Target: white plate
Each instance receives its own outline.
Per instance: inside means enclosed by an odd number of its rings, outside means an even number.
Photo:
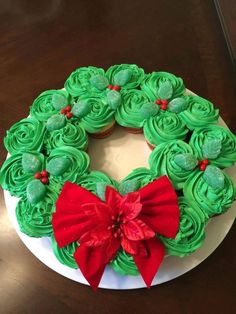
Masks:
[[[129,134],[122,128],[118,127],[114,133],[108,138],[101,140],[90,139],[89,154],[91,158],[91,169],[104,171],[115,179],[119,180],[123,178],[135,168],[148,165],[147,161],[150,151],[146,143],[142,134]],[[152,285],[160,284],[182,275],[197,266],[213,252],[226,236],[231,227],[236,216],[236,202],[227,213],[211,219],[206,228],[206,238],[202,247],[190,256],[182,258],[170,256],[165,258],[156,276],[153,281]],[[28,249],[41,261],[50,268],[62,275],[73,280],[84,284],[88,284],[80,271],[72,269],[60,263],[56,258],[51,247],[51,241],[49,237],[39,238],[32,238],[20,232],[15,213],[15,209],[17,202],[17,198],[13,197],[6,191],[4,191],[6,204],[10,217],[19,236]],[[100,283],[99,287],[110,289],[133,289],[146,287],[141,276],[122,276],[112,270],[111,268],[107,267]],[[236,182],[236,166],[226,170]],[[224,124],[222,120],[220,124]]]

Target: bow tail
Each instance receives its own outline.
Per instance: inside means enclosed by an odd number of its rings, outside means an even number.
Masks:
[[[139,255],[133,255],[134,260],[139,270],[142,277],[148,288],[150,288],[153,279],[157,272],[164,257],[165,251],[163,244],[155,237],[145,241],[144,242],[148,254],[146,255],[143,254]]]

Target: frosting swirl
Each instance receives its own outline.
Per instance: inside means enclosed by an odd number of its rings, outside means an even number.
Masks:
[[[140,188],[155,180],[158,176],[151,170],[147,168],[143,167],[138,167],[140,168],[133,169],[131,173],[124,178],[121,182],[122,183],[128,180],[137,180],[140,184]]]
[[[144,129],[144,135],[146,139],[150,144],[154,145],[158,145],[165,142],[172,140],[184,140],[188,132],[187,128],[183,121],[174,113],[169,112],[165,111],[166,112],[161,112],[158,116],[152,117],[145,121],[143,131]]]
[[[121,125],[127,127],[139,128],[143,126],[144,120],[145,120],[140,113],[140,110],[142,106],[150,101],[148,97],[147,97],[143,91],[137,90],[132,89],[132,90],[125,91],[121,91],[122,99],[122,103],[117,109],[117,111],[115,117],[116,121]]]
[[[78,149],[85,150],[87,149],[88,145],[88,137],[85,131],[82,127],[79,126],[79,124],[75,125],[70,123],[67,123],[65,127],[63,129],[55,130],[49,133],[49,135],[45,142],[46,150],[50,151],[55,148],[63,146],[71,146]]]
[[[122,89],[133,89],[139,87],[143,79],[145,74],[143,69],[134,64],[123,64],[119,65],[114,65],[109,68],[106,72],[106,76],[108,79],[110,84],[116,85],[114,78],[117,73],[123,70],[129,70],[131,73],[131,77],[127,83],[123,86],[122,85]]]
[[[176,77],[176,76],[170,73],[166,72],[153,72],[151,73],[146,75],[142,82],[141,86],[141,90],[143,90],[150,99],[154,101],[158,98],[159,98],[158,91],[159,88],[161,84],[167,81],[169,81],[171,84],[173,88],[173,93],[171,98],[175,98],[180,96],[184,94],[185,88],[183,81],[180,77]]]
[[[178,201],[180,209],[180,221],[179,230],[175,238],[175,239],[168,238],[161,236],[160,239],[165,246],[169,255],[174,255],[182,257],[190,254],[197,250],[202,244],[205,238],[205,231],[204,231],[207,218],[200,208],[194,207],[188,203],[184,197],[179,197]]]
[[[69,167],[66,170],[62,175],[58,176],[56,176],[56,179],[60,181],[58,182],[64,183],[65,181],[76,182],[78,176],[82,175],[83,174],[88,171],[89,166],[90,162],[89,156],[84,152],[77,149],[73,147],[67,146],[61,146],[61,147],[53,149],[47,159],[47,165],[53,158],[58,157],[65,157],[69,159],[70,163]]]
[[[80,185],[88,190],[93,193],[97,195],[97,186],[96,184],[101,182],[106,184],[112,186],[117,189],[118,184],[117,183],[116,181],[111,179],[109,176],[102,172],[94,170],[77,178],[76,183]]]
[[[68,78],[67,79],[64,86],[68,93],[74,97],[77,97],[85,93],[88,93],[92,91],[96,93],[96,89],[92,86],[90,82],[90,78],[95,75],[105,75],[104,69],[91,66],[88,67],[81,67],[72,72]]]
[[[213,104],[207,100],[198,96],[194,96],[190,95],[192,96],[187,96],[186,98],[188,105],[187,109],[180,113],[179,115],[183,120],[186,124],[190,130],[194,130],[196,128],[203,127],[209,124],[212,124],[217,123],[219,116],[219,110],[214,108]]]
[[[54,182],[47,187],[47,192],[43,200],[33,205],[28,201],[26,197],[21,198],[19,201],[16,208],[16,216],[21,232],[22,232],[32,237],[39,237],[50,236],[52,233],[52,226],[51,224],[52,214],[55,210],[55,204],[59,194],[59,187],[58,183]]]
[[[40,121],[46,121],[53,115],[58,113],[58,110],[53,107],[52,103],[52,99],[55,94],[64,96],[68,101],[68,106],[71,100],[68,94],[65,90],[47,90],[40,94],[34,101],[30,109],[30,114],[31,116],[36,118]]]
[[[107,103],[106,98],[100,95],[98,95],[94,94],[89,96],[85,95],[81,97],[80,96],[80,100],[86,100],[91,106],[91,111],[85,116],[80,120],[80,126],[84,128],[87,132],[92,133],[96,133],[100,131],[104,128],[114,123],[114,112],[109,106]]]
[[[5,138],[4,139],[4,144],[9,153],[13,154],[26,151],[40,151],[43,144],[46,129],[43,123],[34,118],[25,118],[16,123],[8,130]]]
[[[122,275],[131,275],[135,276],[139,274],[138,268],[137,267],[134,261],[132,256],[124,251],[123,250],[119,250],[116,256],[113,261],[109,264],[115,271]]]
[[[188,178],[195,170],[185,170],[175,163],[174,158],[176,155],[186,153],[193,154],[193,151],[190,145],[180,140],[176,141],[172,141],[165,143],[159,144],[152,152],[149,157],[149,163],[151,170],[157,174],[157,176],[167,175],[171,181],[175,189],[181,189],[184,183]]]
[[[226,210],[230,208],[235,198],[235,188],[233,183],[229,176],[225,173],[223,173],[225,178],[225,187],[222,189],[219,188],[215,189],[208,185],[203,178],[203,172],[199,172],[191,176],[184,184],[183,191],[185,198],[191,206],[195,207],[196,206],[200,207],[209,217],[225,212]]]
[[[73,256],[73,255],[75,251],[79,246],[78,242],[75,241],[68,245],[62,248],[59,248],[55,239],[53,235],[51,238],[52,244],[52,248],[55,255],[60,262],[65,265],[70,267],[71,268],[77,269],[78,267],[78,266]]]
[[[221,140],[221,151],[219,155],[216,159],[211,159],[211,163],[219,167],[223,168],[232,166],[236,160],[236,136],[227,128],[217,125],[210,125],[203,128],[195,130],[192,135],[189,143],[192,147],[199,159],[203,159],[204,158],[202,150],[202,146],[208,141],[214,139]]]

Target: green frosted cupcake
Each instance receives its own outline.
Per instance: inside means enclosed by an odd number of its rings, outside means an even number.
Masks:
[[[113,261],[109,264],[114,270],[115,271],[122,275],[130,275],[135,276],[139,274],[139,273],[138,269],[131,255],[122,250],[119,250],[117,254]]]
[[[182,257],[190,254],[200,248],[205,238],[205,228],[207,217],[199,207],[194,207],[188,203],[184,197],[180,197],[178,200],[180,209],[180,220],[179,231],[174,239],[168,238],[161,236],[160,239],[166,247],[167,254],[174,255]]]
[[[158,176],[167,175],[172,183],[175,189],[181,189],[188,178],[196,170],[194,169],[197,165],[197,159],[193,156],[193,150],[190,145],[180,140],[176,140],[160,144],[153,150],[149,157],[149,164],[152,171]]]
[[[48,90],[43,92],[34,100],[34,101],[30,109],[30,115],[40,121],[45,121],[45,122],[53,115],[59,113],[61,109],[71,104],[71,98],[68,93],[64,90]]]
[[[196,155],[200,159],[206,158],[206,154],[209,153],[209,148],[210,150],[211,155],[207,156],[211,163],[219,167],[224,168],[232,166],[236,160],[236,137],[229,129],[222,126],[216,125],[210,125],[203,128],[195,130],[192,135],[189,143],[192,147]]]
[[[214,124],[218,122],[219,114],[219,110],[214,108],[213,104],[207,100],[198,96],[188,96],[186,98],[188,105],[187,109],[179,114],[179,115],[184,122],[185,122],[187,126],[190,130],[194,130],[196,128],[208,126],[210,124]]]
[[[96,92],[96,89],[91,85],[90,80],[92,76],[99,75],[104,76],[105,74],[104,70],[102,68],[92,67],[94,66],[91,66],[87,67],[81,67],[72,72],[68,78],[67,79],[64,86],[67,92],[73,97],[78,97],[86,93],[87,94],[91,92]]]
[[[227,174],[223,172],[224,182],[223,186],[219,187],[214,187],[208,184],[204,178],[205,172],[198,172],[190,177],[184,184],[183,191],[185,198],[188,202],[193,207],[197,206],[203,210],[209,217],[223,213],[232,206],[232,204],[235,198],[235,188],[233,182]],[[216,182],[217,178],[213,178],[212,183]]]
[[[154,101],[159,99],[162,100],[170,100],[174,98],[182,96],[185,91],[185,87],[182,79],[170,73],[166,72],[153,72],[151,73],[146,75],[141,84],[141,88],[150,99]]]
[[[165,111],[154,117],[152,117],[145,121],[143,131],[144,129],[144,135],[148,143],[153,147],[162,143],[167,142],[173,140],[183,140],[187,137],[188,130],[186,126],[182,120],[174,113]]]
[[[43,144],[46,130],[44,124],[36,119],[32,117],[33,118],[27,118],[23,119],[16,123],[8,130],[4,139],[4,144],[9,153],[12,154],[18,153],[26,151],[40,151]]]
[[[52,244],[52,248],[55,255],[58,260],[63,264],[71,268],[77,269],[78,267],[78,266],[73,256],[74,254],[74,253],[79,246],[78,242],[73,242],[70,244],[62,248],[59,248],[55,239],[53,235],[51,238]]]

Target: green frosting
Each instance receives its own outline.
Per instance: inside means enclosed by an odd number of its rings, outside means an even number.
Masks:
[[[180,209],[180,220],[179,231],[174,239],[168,238],[161,236],[160,239],[164,244],[169,255],[174,255],[182,257],[190,254],[197,250],[202,244],[205,238],[205,233],[204,231],[207,217],[202,211],[202,210],[197,207],[193,207],[188,203],[184,197],[180,197],[178,200]]]
[[[212,140],[221,140],[221,147],[220,154],[215,159],[211,159],[211,163],[219,167],[224,168],[232,166],[236,160],[236,136],[227,128],[217,125],[210,125],[200,129],[196,129],[193,133],[190,139],[189,143],[192,147],[199,159],[204,159],[203,149],[203,145]]]
[[[46,129],[43,123],[34,118],[26,118],[21,120],[13,125],[7,132],[6,136],[4,139],[4,144],[9,153],[12,154],[18,153],[26,151],[40,151],[43,144]]]
[[[113,186],[113,187],[117,189],[118,185],[116,181],[111,179],[109,176],[102,172],[93,170],[89,173],[82,176],[78,177],[75,183],[85,188],[91,192],[99,196],[98,193],[97,183],[104,183],[107,185]]]
[[[0,183],[3,189],[7,190],[9,191],[11,195],[19,197],[24,196],[26,193],[26,187],[29,181],[31,181],[33,177],[31,173],[25,172],[22,165],[22,155],[23,154],[19,153],[13,155],[6,160],[3,164],[0,173]]]
[[[136,65],[132,64],[122,64],[120,65],[116,65],[112,66],[107,70],[106,75],[108,79],[110,84],[114,85],[118,85],[122,86],[122,89],[133,89],[139,87],[144,77],[144,70]],[[120,73],[118,72],[123,71]],[[124,71],[127,70],[129,71]]]
[[[65,265],[70,267],[71,268],[77,269],[78,267],[78,266],[73,256],[75,251],[79,246],[78,242],[73,242],[70,244],[62,248],[59,248],[55,239],[53,235],[51,238],[52,244],[52,248],[55,255],[60,262]]]
[[[78,149],[85,150],[87,149],[88,145],[88,137],[84,129],[77,124],[79,123],[75,124],[67,123],[65,127],[63,129],[55,130],[49,133],[48,137],[45,141],[45,145],[48,152],[55,148],[63,146],[71,146]]]
[[[148,103],[150,101],[148,97],[142,91],[138,90],[131,90],[127,91],[121,91],[122,100],[122,104],[117,108],[117,112],[116,113],[115,118],[118,124],[123,125],[121,126],[136,128],[140,128],[142,127],[145,120],[145,119],[141,113],[140,110],[144,104]]]
[[[211,187],[203,178],[204,172],[200,170],[200,172],[193,174],[185,183],[183,188],[183,192],[186,199],[190,205],[194,207],[197,206],[203,210],[208,216],[213,216],[224,212],[230,208],[235,198],[235,188],[233,183],[229,176],[225,172],[224,174],[225,180],[223,189],[221,188],[216,189]]]
[[[55,204],[59,194],[59,190],[60,186],[55,182],[50,182],[50,186],[51,187],[47,186],[47,192],[43,200],[33,205],[28,201],[26,197],[23,197],[18,203],[16,209],[16,215],[17,219],[21,232],[22,232],[32,237],[39,237],[50,236],[52,233],[52,226],[51,224],[52,214],[55,210]]]
[[[143,167],[141,167],[135,169],[121,181],[121,185],[125,182],[131,180],[135,180],[139,182],[140,188],[144,186],[158,178],[157,174],[156,174],[151,170],[147,168]]]
[[[146,139],[150,144],[154,145],[158,145],[165,142],[172,140],[181,140],[185,139],[188,132],[187,128],[183,121],[174,113],[163,111],[158,116],[152,117],[146,121],[145,120],[143,131],[144,129],[144,135]]]
[[[64,174],[57,176],[53,176],[52,174],[52,177],[57,179],[59,182],[63,183],[66,181],[76,182],[77,178],[87,172],[89,167],[90,161],[89,156],[84,152],[72,147],[68,146],[61,146],[63,147],[53,149],[47,159],[47,166],[54,158],[58,158],[61,157],[65,158],[69,161],[69,165],[63,173]]]
[[[56,114],[59,113],[60,109],[59,108],[61,103],[62,103],[60,99],[62,97],[66,99],[68,103],[64,106],[70,105],[71,99],[68,94],[65,90],[47,90],[49,91],[45,91],[38,96],[34,101],[30,109],[30,114],[31,116],[36,118],[40,121],[47,121],[51,116]]]
[[[88,67],[81,67],[77,69],[73,72],[70,75],[67,79],[64,86],[68,93],[74,97],[77,97],[85,93],[95,92],[99,92],[99,90],[92,85],[90,81],[91,77],[95,76],[96,75],[105,75],[104,69],[91,66]]]
[[[186,98],[188,105],[187,109],[179,114],[181,118],[186,124],[190,130],[194,130],[196,128],[207,126],[208,124],[212,124],[217,123],[219,116],[219,110],[215,109],[213,104],[207,100],[198,96],[187,96]]]
[[[146,75],[141,85],[141,88],[152,101],[154,101],[157,99],[162,99],[161,95],[163,94],[159,95],[158,91],[160,92],[161,91],[160,87],[163,83],[168,82],[170,82],[173,90],[172,96],[171,97],[172,99],[178,97],[182,96],[185,90],[185,87],[182,79],[170,73],[166,72],[153,72],[151,73]]]
[[[135,276],[139,274],[138,268],[137,267],[134,261],[132,256],[124,251],[123,250],[119,250],[116,256],[113,261],[109,264],[115,271],[122,275],[131,275]]]
[[[175,189],[179,190],[183,187],[184,183],[188,178],[195,170],[185,170],[175,162],[175,157],[180,154],[193,154],[192,148],[186,143],[180,140],[176,141],[172,141],[160,144],[153,150],[149,157],[149,164],[152,171],[157,174],[158,177],[163,175],[167,175],[172,183]]]
[[[85,95],[80,98],[80,100],[86,100],[92,107],[90,112],[84,117],[80,120],[80,126],[84,128],[87,132],[92,133],[96,133],[102,131],[103,128],[110,125],[114,122],[114,112],[107,103],[107,102],[106,98],[101,95],[97,94],[90,94],[89,96]]]

